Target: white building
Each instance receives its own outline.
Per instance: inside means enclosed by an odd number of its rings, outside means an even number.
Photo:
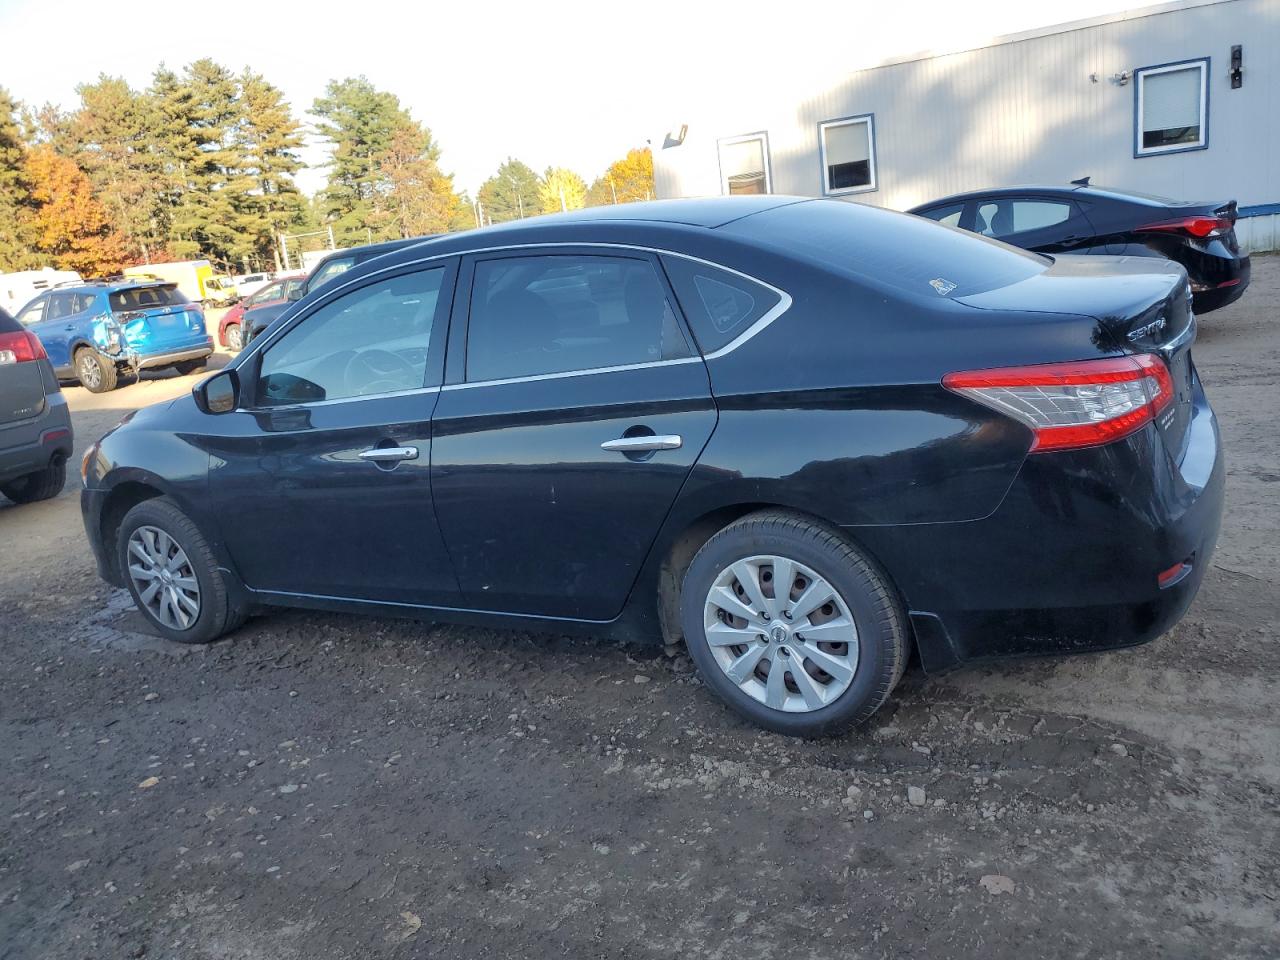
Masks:
[[[1087,175],[1095,184],[1191,200],[1238,200],[1241,219],[1236,230],[1251,250],[1280,249],[1280,0],[1179,0],[1172,2],[998,38],[961,50],[916,54],[857,71],[821,89],[779,89],[770,98],[736,98],[730,89],[713,107],[679,119],[677,127],[653,143],[658,197],[761,192],[846,198],[901,210],[952,193],[994,186],[1063,183]]]

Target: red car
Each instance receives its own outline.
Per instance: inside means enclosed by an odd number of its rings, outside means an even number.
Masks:
[[[243,343],[241,320],[245,311],[253,307],[287,302],[291,293],[300,288],[306,278],[306,274],[298,274],[277,279],[258,290],[229,309],[219,322],[218,340],[220,345],[238,353],[242,349]]]

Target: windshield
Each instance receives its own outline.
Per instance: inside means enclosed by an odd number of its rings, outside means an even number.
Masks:
[[[188,299],[174,284],[165,284],[124,289],[110,294],[109,299],[110,307],[113,312],[123,312],[178,305],[190,303]]]

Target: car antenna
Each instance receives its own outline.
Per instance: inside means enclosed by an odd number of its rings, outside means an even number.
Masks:
[[[1084,176],[1084,177],[1070,181],[1071,184],[1078,187],[1088,187],[1090,183],[1090,176]]]

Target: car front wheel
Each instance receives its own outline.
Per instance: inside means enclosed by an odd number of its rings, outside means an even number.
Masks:
[[[193,522],[169,498],[162,497],[143,501],[127,513],[118,531],[117,561],[136,606],[158,632],[170,640],[185,643],[209,643],[239,625],[245,616],[232,602],[210,546]]]
[[[724,528],[701,548],[685,574],[681,599],[681,617],[686,644],[704,682],[742,716],[763,727],[784,734],[809,737],[837,733],[867,720],[887,699],[903,673],[907,654],[905,614],[887,577],[871,559],[829,527],[795,514],[769,512],[749,515]]]
[[[225,334],[228,349],[233,352],[238,352],[242,350],[243,346],[241,328],[239,324],[231,324],[226,327]]]

